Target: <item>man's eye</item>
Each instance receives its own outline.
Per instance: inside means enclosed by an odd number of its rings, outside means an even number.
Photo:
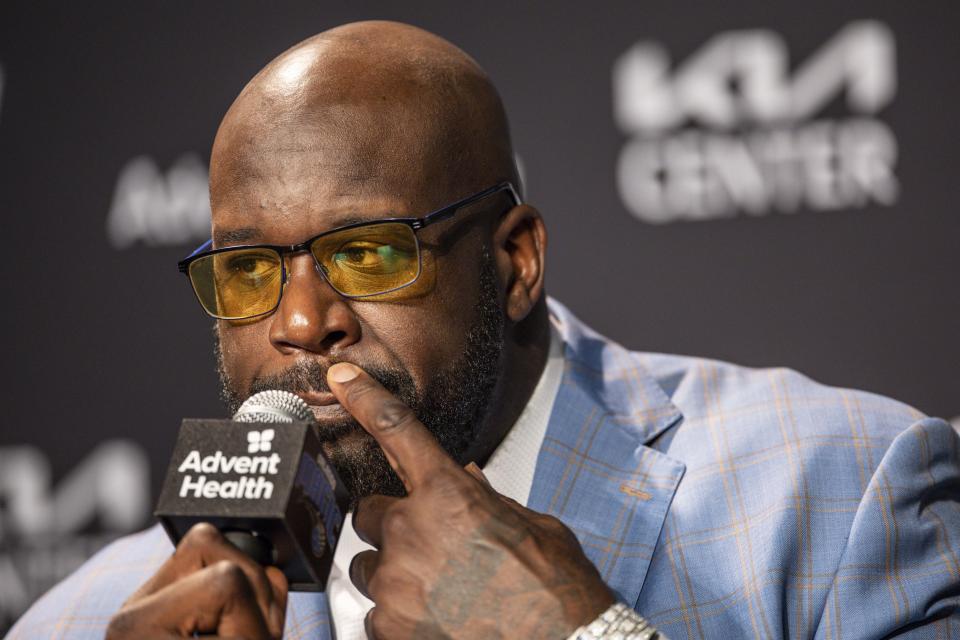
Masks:
[[[230,271],[235,274],[245,276],[252,277],[262,276],[270,272],[275,266],[274,261],[260,256],[239,256],[230,260],[229,265]]]
[[[372,242],[353,242],[340,248],[334,256],[335,262],[344,263],[349,266],[369,267],[378,265],[384,262],[389,262],[393,257],[393,250],[391,246]]]

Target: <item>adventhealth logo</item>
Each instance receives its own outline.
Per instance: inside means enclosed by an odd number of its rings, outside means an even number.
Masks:
[[[219,450],[205,457],[197,450],[192,450],[178,468],[179,473],[194,472],[200,476],[184,475],[179,494],[183,498],[187,497],[217,499],[270,499],[273,491],[273,483],[266,476],[276,475],[281,458],[275,451],[269,455],[228,456]],[[252,431],[247,434],[248,454],[270,452],[275,434],[274,428],[260,431]],[[239,479],[217,480],[211,478],[207,475],[240,475]]]
[[[272,443],[275,433],[274,429],[266,429],[262,431],[253,431],[248,433],[248,452],[253,453],[270,451]]]

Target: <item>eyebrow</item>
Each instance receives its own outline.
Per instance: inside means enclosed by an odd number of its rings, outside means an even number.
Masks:
[[[214,245],[218,247],[256,243],[262,236],[260,229],[249,227],[237,228],[239,229],[218,230],[213,235]],[[336,224],[326,231],[332,231],[339,228],[363,222],[375,222],[379,220],[398,218],[394,212],[386,212],[383,216],[375,218],[369,218],[357,216],[350,216],[337,219]],[[325,232],[317,232],[314,236]]]
[[[238,228],[240,229],[220,230],[216,231],[213,235],[213,241],[216,246],[221,246],[247,243],[260,237],[259,231],[254,228]]]

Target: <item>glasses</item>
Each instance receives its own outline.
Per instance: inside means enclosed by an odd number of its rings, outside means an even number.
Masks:
[[[284,255],[308,251],[313,257],[319,272],[335,291],[348,298],[363,298],[391,293],[415,283],[421,272],[421,254],[416,232],[427,226],[452,217],[464,207],[504,191],[508,193],[514,206],[522,202],[512,183],[503,182],[453,203],[419,218],[392,218],[356,223],[331,230],[294,245],[261,245],[235,246],[211,250],[211,238],[178,264],[178,270],[188,276],[197,298],[206,313],[216,319],[245,320],[270,313],[278,308],[287,276]]]

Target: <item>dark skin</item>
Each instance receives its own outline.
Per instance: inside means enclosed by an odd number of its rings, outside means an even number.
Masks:
[[[279,373],[305,357],[325,365],[330,392],[303,393],[321,427],[351,414],[366,432],[347,434],[327,446],[348,449],[373,436],[408,489],[406,498],[371,496],[360,500],[354,522],[357,532],[379,550],[359,554],[350,569],[353,582],[377,604],[366,621],[370,638],[563,638],[614,602],[611,594],[569,530],[555,518],[531,511],[493,491],[474,464],[465,469],[445,452],[412,412],[363,371],[365,364],[404,368],[422,389],[431,373],[462,353],[479,293],[477,271],[484,248],[493,257],[505,323],[502,368],[487,413],[465,458],[483,464],[519,416],[541,375],[550,339],[544,292],[545,227],[539,213],[530,206],[495,207],[489,202],[421,232],[425,274],[400,295],[364,300],[342,298],[321,277],[308,253],[291,256],[280,306],[273,314],[250,321],[218,324],[224,369],[237,389],[246,390],[257,376]],[[503,180],[516,180],[505,117],[495,90],[474,61],[442,39],[406,25],[378,22],[347,25],[301,43],[267,66],[242,92],[221,124],[210,161],[214,245],[265,243],[289,245],[351,221],[419,215]],[[107,637],[188,636],[194,632],[251,638],[280,637],[287,586],[277,569],[257,567],[208,526],[197,525],[153,578],[136,593],[111,622]]]
[[[412,412],[358,367],[343,362],[330,368],[327,379],[339,400],[377,440],[409,492],[406,498],[371,496],[361,500],[353,523],[359,535],[379,550],[359,553],[351,564],[351,577],[357,588],[376,603],[365,621],[369,638],[465,639],[520,638],[562,639],[606,609],[613,601],[595,568],[586,560],[573,534],[556,518],[534,512],[495,492],[474,464],[462,469],[441,448]]]

